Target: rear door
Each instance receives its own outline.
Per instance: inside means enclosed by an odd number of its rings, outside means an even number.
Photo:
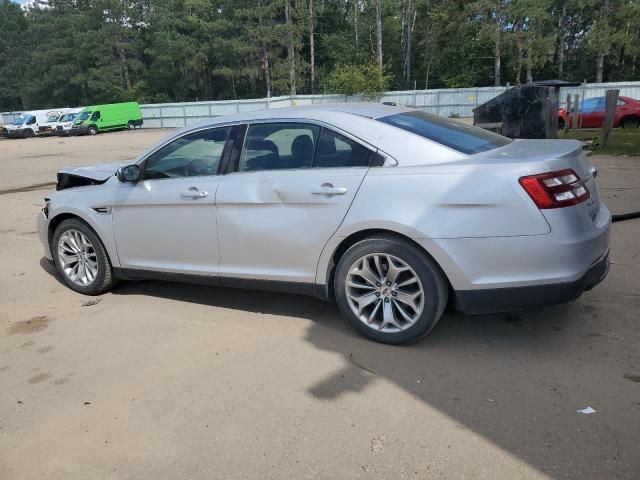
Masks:
[[[354,139],[320,126],[308,123],[277,122],[249,124],[243,148],[232,161],[231,172],[221,180],[216,197],[220,259],[220,275],[223,285],[233,286],[239,279],[270,280],[311,285],[315,282],[317,264],[323,247],[342,222],[375,155],[371,149]]]

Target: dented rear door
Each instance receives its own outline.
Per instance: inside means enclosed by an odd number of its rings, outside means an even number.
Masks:
[[[221,180],[216,196],[220,261],[219,273],[223,284],[231,285],[231,278],[309,283],[314,283],[318,260],[325,244],[341,224],[369,167],[352,167],[348,168],[314,168],[230,173]]]

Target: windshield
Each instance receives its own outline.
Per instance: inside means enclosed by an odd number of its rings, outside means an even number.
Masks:
[[[27,122],[31,117],[31,115],[27,115],[25,116],[21,116],[16,119],[14,123],[16,125],[21,125]]]
[[[92,112],[88,111],[84,111],[80,113],[79,113],[77,117],[78,120],[84,120],[88,119]]]
[[[511,139],[486,130],[446,118],[421,111],[410,111],[376,119],[382,122],[408,131],[466,154],[473,154],[494,149],[512,143]]]
[[[70,114],[63,115],[60,119],[59,121],[62,122],[66,122],[74,120],[74,119],[77,115],[77,113],[68,113]]]

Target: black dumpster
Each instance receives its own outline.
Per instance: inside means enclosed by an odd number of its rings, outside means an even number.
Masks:
[[[581,85],[580,83],[557,80],[548,80],[529,83],[514,87],[474,109],[474,125],[496,132],[511,138],[541,139],[548,138],[556,138],[560,87]]]

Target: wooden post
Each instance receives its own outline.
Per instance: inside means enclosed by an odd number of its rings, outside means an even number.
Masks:
[[[572,102],[572,98],[571,94],[567,94],[566,112],[566,119],[564,128],[565,132],[568,132],[569,130],[570,121],[572,113],[571,112]]]
[[[558,99],[558,92],[555,87],[547,87],[547,91],[545,101],[546,105],[545,120],[545,138],[549,139],[553,139],[557,138],[558,122],[558,117],[557,113],[559,104]]]
[[[619,89],[611,89],[606,91],[605,117],[601,135],[601,147],[605,146],[612,134],[612,132],[619,93]]]
[[[578,118],[580,106],[580,96],[581,95],[577,94],[575,95],[574,106],[573,119],[571,127],[572,131],[578,128]]]

